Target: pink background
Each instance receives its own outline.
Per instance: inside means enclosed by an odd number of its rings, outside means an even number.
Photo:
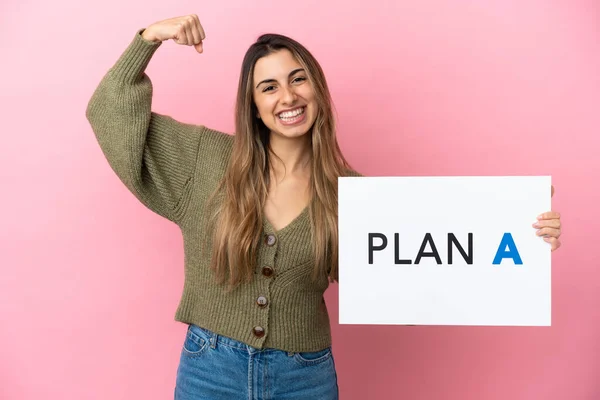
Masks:
[[[188,121],[231,132],[235,91],[243,53],[260,32],[273,31],[288,34],[305,44],[321,62],[329,79],[340,120],[339,138],[344,152],[357,169],[367,175],[504,175],[551,174],[556,190],[552,207],[561,212],[564,226],[563,247],[553,254],[553,324],[550,328],[337,326],[337,286],[326,293],[333,320],[334,347],[342,399],[580,400],[600,398],[600,277],[597,235],[600,161],[600,4],[595,0],[497,0],[479,1],[409,0],[381,1],[304,0],[300,2],[229,0],[206,2],[182,1],[10,1],[0,5],[1,55],[0,98],[2,113],[0,175],[2,179],[0,247],[0,399],[171,399],[185,325],[172,321],[182,288],[183,268],[182,240],[177,227],[145,209],[120,183],[103,157],[85,117],[86,104],[100,79],[129,43],[136,30],[158,20],[191,13],[198,13],[207,33],[204,55],[169,41],[158,50],[148,70],[155,87],[154,110]]]

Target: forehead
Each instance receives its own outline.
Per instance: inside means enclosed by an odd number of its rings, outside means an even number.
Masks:
[[[289,73],[298,68],[302,68],[301,64],[296,59],[288,49],[281,49],[257,60],[254,69],[254,76],[253,78],[255,85],[262,80],[268,79],[287,80]]]

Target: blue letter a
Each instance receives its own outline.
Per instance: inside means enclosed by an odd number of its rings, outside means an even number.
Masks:
[[[511,234],[509,233],[505,233],[500,244],[493,262],[494,265],[500,264],[503,258],[512,258],[514,263],[518,265],[522,265],[522,261]],[[509,249],[506,250],[507,245]]]

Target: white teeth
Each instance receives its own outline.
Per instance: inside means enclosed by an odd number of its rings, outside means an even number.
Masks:
[[[297,110],[283,112],[279,114],[279,117],[282,119],[288,119],[293,118],[297,116],[302,114],[304,111],[304,107],[303,107],[296,109]]]

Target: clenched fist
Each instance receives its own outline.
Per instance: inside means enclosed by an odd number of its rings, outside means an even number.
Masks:
[[[157,22],[152,24],[145,29],[142,34],[143,38],[150,41],[160,42],[172,39],[178,44],[192,46],[192,44],[199,53],[203,52],[203,41],[205,38],[205,33],[196,14],[172,18]]]

